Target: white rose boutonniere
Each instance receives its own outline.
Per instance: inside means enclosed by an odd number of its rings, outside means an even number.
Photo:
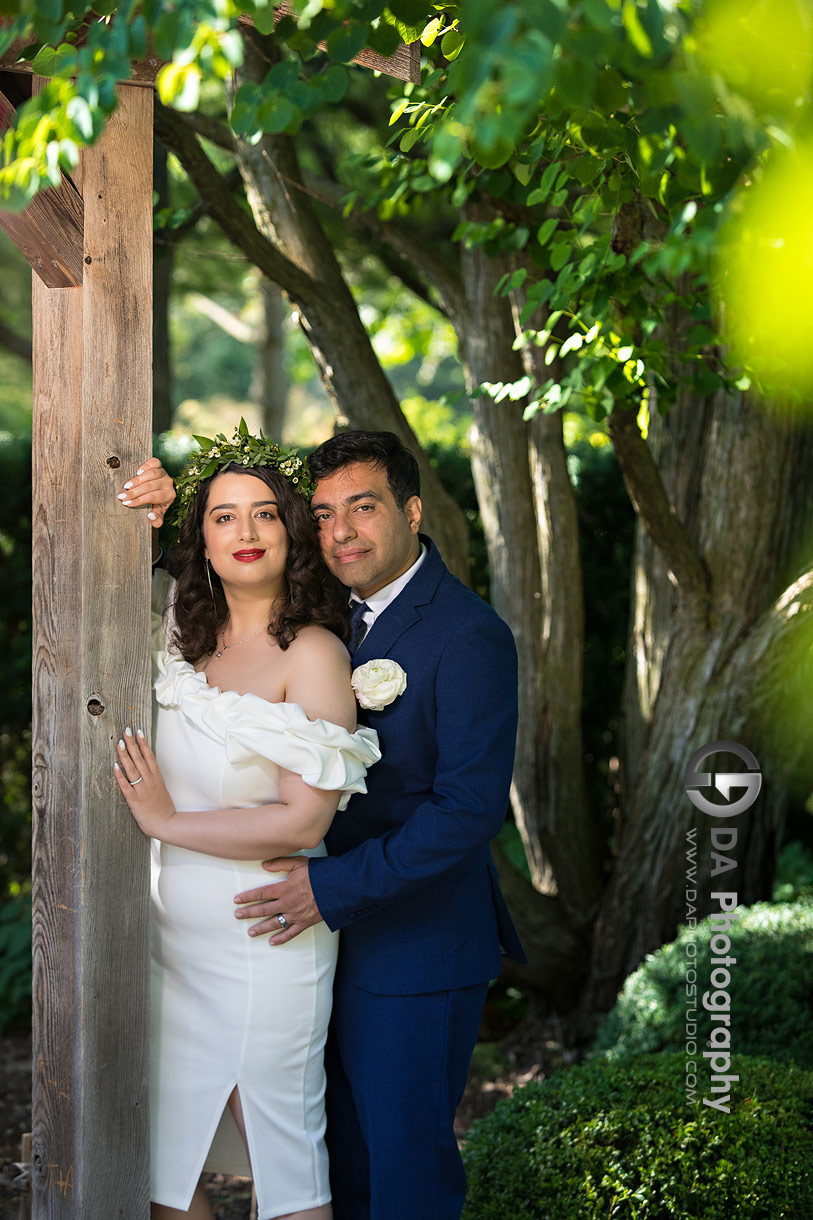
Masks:
[[[363,709],[381,711],[403,693],[407,685],[407,674],[397,662],[387,659],[375,659],[367,662],[354,670],[351,677],[351,684],[355,692],[359,704]]]

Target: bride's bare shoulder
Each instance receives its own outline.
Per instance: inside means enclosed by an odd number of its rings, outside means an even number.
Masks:
[[[317,662],[341,668],[349,666],[349,655],[345,644],[332,632],[320,626],[314,625],[307,625],[298,630],[296,637],[287,650],[290,662],[295,665],[302,664],[310,665]]]
[[[286,699],[300,704],[311,718],[323,718],[342,725],[352,731],[356,722],[356,709],[350,682],[350,659],[345,645],[332,632],[320,627],[310,625],[301,629],[287,651]]]

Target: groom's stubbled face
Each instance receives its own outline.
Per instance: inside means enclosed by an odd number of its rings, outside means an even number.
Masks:
[[[385,470],[367,462],[356,462],[342,468],[318,481],[311,506],[318,527],[321,548],[328,567],[341,582],[355,591],[364,599],[390,583],[407,570],[417,560],[420,550],[418,533],[421,517],[421,502],[417,495],[408,500],[403,509],[399,508],[388,482]]]

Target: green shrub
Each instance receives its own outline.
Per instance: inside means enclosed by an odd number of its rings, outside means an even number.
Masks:
[[[732,1095],[729,1115],[702,1105],[702,1086],[698,1078],[697,1101],[687,1103],[683,1054],[638,1057],[623,1063],[597,1060],[564,1071],[541,1084],[529,1084],[498,1104],[494,1112],[473,1124],[463,1150],[470,1189],[462,1220],[738,1220],[808,1220],[813,1214],[813,1136],[810,1129],[813,1106],[813,1073],[763,1060],[738,1057],[735,1067],[741,1079]]]
[[[788,904],[760,903],[744,910],[730,926],[730,955],[738,960],[730,969],[731,1025],[732,1050],[738,1054],[757,1055],[813,1069],[813,903],[801,901]],[[712,970],[710,940],[713,933],[710,916],[693,929],[681,928],[676,940],[658,949],[627,979],[615,1006],[599,1030],[594,1052],[615,1059],[684,1046],[686,1038],[687,988],[693,978],[686,970],[696,962],[697,1050],[706,1049],[712,1021],[702,1004],[702,995],[711,988],[709,977]]]
[[[800,840],[795,839],[785,845],[778,859],[772,898],[774,902],[790,902],[800,899],[813,900],[813,851]]]

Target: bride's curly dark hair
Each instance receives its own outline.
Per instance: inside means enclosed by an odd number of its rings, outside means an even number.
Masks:
[[[303,625],[315,624],[327,628],[346,643],[349,637],[347,591],[328,570],[322,558],[314,524],[307,504],[282,475],[264,467],[247,468],[238,464],[231,464],[202,481],[191,502],[170,560],[170,568],[177,581],[174,602],[175,627],[172,642],[188,662],[193,663],[216,650],[219,634],[228,620],[228,610],[220,579],[204,556],[203,520],[213,480],[221,473],[248,474],[265,482],[274,494],[279,517],[289,536],[289,545],[284,578],[285,602],[268,625],[268,633],[285,650]],[[207,565],[211,576],[212,592],[206,574]]]

